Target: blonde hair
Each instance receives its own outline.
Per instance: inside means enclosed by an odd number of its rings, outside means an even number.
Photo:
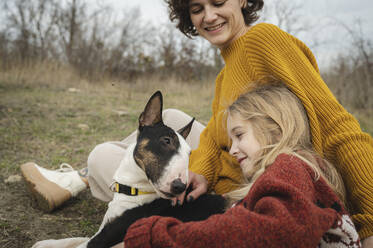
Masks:
[[[261,149],[250,167],[253,169],[242,168],[243,174],[247,182],[239,189],[226,194],[233,202],[241,199],[246,196],[256,179],[265,171],[267,167],[273,163],[279,154],[284,153],[298,157],[313,169],[315,173],[315,179],[324,178],[329,185],[340,198],[345,203],[345,191],[342,179],[334,167],[328,162],[320,157],[314,150],[312,146],[310,130],[308,119],[304,108],[300,100],[281,82],[272,82],[268,83],[254,84],[254,87],[248,92],[239,96],[237,100],[227,108],[226,114],[232,116],[238,114],[242,120],[248,121],[252,126],[254,132],[254,136],[258,141],[261,146]]]

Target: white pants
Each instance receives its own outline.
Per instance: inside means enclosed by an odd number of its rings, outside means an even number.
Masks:
[[[111,201],[113,197],[113,193],[109,188],[113,181],[113,176],[125,154],[127,147],[132,143],[136,142],[137,132],[135,131],[122,141],[105,142],[96,146],[89,155],[87,163],[88,165],[88,180],[92,195],[97,198],[103,201]],[[167,109],[163,111],[162,116],[164,124],[170,127],[176,131],[183,127],[191,121],[192,117],[181,111],[174,109]],[[198,147],[200,135],[205,126],[198,122],[194,121],[191,131],[186,139],[187,143],[191,146],[192,150]]]

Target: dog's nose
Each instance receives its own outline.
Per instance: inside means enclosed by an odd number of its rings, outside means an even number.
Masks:
[[[179,178],[172,181],[171,186],[171,192],[176,195],[178,195],[185,191],[186,187],[186,184],[183,183],[180,178]]]

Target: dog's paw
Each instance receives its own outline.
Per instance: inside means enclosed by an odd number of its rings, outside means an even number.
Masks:
[[[67,239],[52,240],[54,239],[40,241],[36,243],[31,247],[33,248],[75,248],[77,247],[88,240],[88,238],[65,238]]]

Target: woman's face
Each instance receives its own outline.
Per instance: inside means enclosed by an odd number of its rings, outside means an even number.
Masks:
[[[248,28],[245,24],[241,9],[247,4],[247,0],[190,0],[189,5],[189,11],[191,20],[199,35],[203,37],[212,44],[220,48],[224,48],[230,44],[235,40],[244,34],[245,34]]]
[[[254,131],[249,121],[242,119],[240,115],[236,114],[228,115],[227,122],[228,135],[232,141],[231,149],[230,149],[229,153],[236,158],[239,163],[241,168],[246,171],[252,169],[252,162],[256,155],[257,156],[261,146],[260,144],[254,135]]]

